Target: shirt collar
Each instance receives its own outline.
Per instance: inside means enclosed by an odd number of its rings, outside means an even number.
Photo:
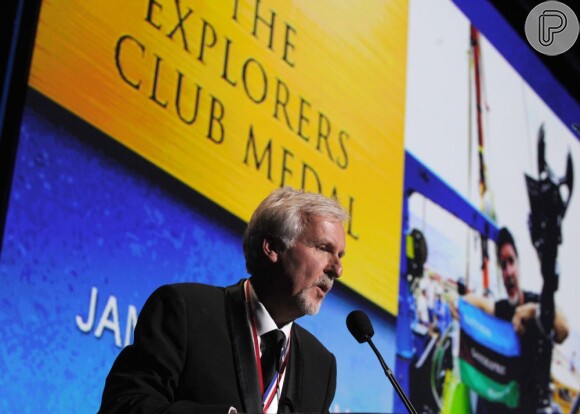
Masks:
[[[250,300],[253,308],[257,331],[258,336],[260,336],[275,329],[280,329],[285,335],[286,341],[288,341],[293,323],[292,321],[279,328],[277,326],[275,322],[265,307],[259,299],[251,283],[249,283],[250,287]]]

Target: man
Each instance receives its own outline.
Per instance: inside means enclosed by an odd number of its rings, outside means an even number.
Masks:
[[[320,195],[298,191],[286,187],[273,192],[256,209],[245,232],[243,244],[247,270],[251,278],[225,288],[189,283],[164,286],[153,293],[144,306],[135,330],[134,343],[120,353],[108,376],[102,398],[101,413],[141,413],[248,412],[328,412],[335,392],[336,378],[336,358],[313,336],[293,321],[304,315],[317,313],[324,298],[342,272],[342,259],[345,248],[345,235],[343,224],[349,216],[337,202]],[[272,378],[263,378],[272,364]],[[277,337],[272,346],[265,335]]]
[[[502,228],[499,232],[497,243],[497,255],[502,274],[503,281],[508,298],[494,302],[471,294],[464,297],[465,300],[484,310],[484,311],[501,319],[511,321],[515,330],[521,336],[521,365],[524,370],[522,379],[520,383],[520,403],[517,409],[511,410],[504,405],[487,402],[480,399],[478,406],[478,413],[496,413],[513,412],[522,413],[551,412],[549,387],[551,358],[553,343],[562,343],[568,335],[568,326],[565,317],[554,308],[554,291],[545,284],[541,295],[522,290],[520,286],[519,261],[515,241],[507,228]]]

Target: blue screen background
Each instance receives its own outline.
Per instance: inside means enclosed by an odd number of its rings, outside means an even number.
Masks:
[[[32,92],[24,113],[7,220],[0,260],[0,399],[0,411],[7,413],[95,413],[98,409],[106,375],[122,346],[132,339],[131,307],[137,313],[150,293],[162,284],[189,281],[226,286],[246,276],[241,241],[244,223],[181,184],[49,101]],[[375,341],[389,365],[394,364],[394,318],[378,309],[339,283],[326,300],[318,317],[303,317],[299,322],[317,336],[337,356],[338,370],[337,392],[331,411],[388,412],[392,406],[393,392],[375,356],[367,346],[358,344],[347,331],[344,320],[352,309],[362,309],[368,312],[375,326]]]

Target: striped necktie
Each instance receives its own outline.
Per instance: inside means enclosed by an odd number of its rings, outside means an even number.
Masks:
[[[262,354],[261,358],[262,376],[264,387],[264,391],[268,388],[276,372],[279,370],[281,350],[284,342],[285,336],[283,332],[277,329],[276,329],[261,335],[261,344]]]

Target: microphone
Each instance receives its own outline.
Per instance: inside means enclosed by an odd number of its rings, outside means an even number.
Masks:
[[[374,330],[370,320],[365,312],[358,310],[353,310],[347,317],[346,322],[348,330],[359,343],[368,342],[376,355],[387,377],[404,404],[410,414],[417,414],[417,412],[406,395],[405,394],[392,372],[384,361],[381,355],[371,339],[374,334]]]
[[[364,312],[359,310],[355,310],[348,315],[346,320],[347,328],[358,342],[361,343],[369,341],[374,334],[374,330],[370,321],[368,317]]]

